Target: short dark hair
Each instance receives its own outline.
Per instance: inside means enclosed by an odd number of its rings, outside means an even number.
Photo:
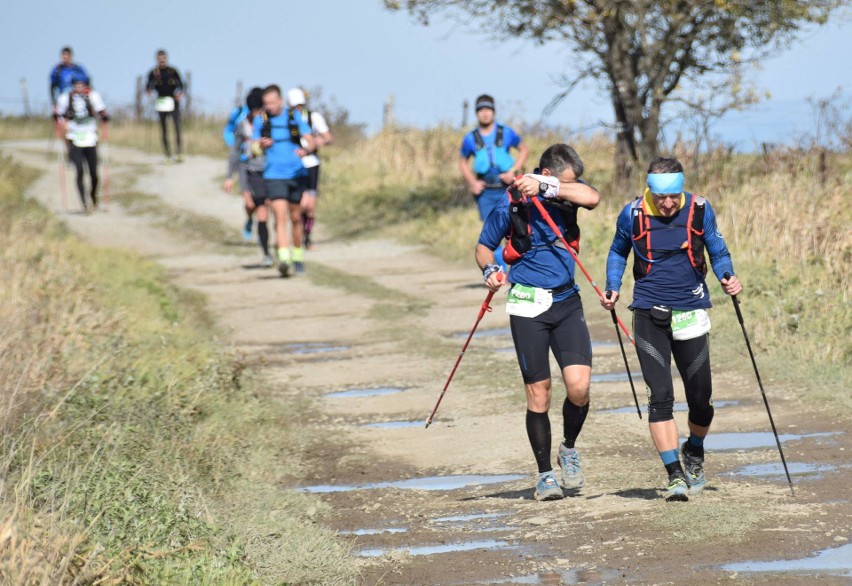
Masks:
[[[262,95],[263,97],[263,90],[258,87],[253,87],[249,92],[246,98],[246,106],[251,110],[257,110],[263,107]]]
[[[66,46],[61,49],[60,53],[66,53],[70,55],[73,55],[73,51],[71,47],[70,46]]]
[[[160,49],[156,52],[156,56],[167,56],[167,52],[163,49]]]
[[[275,93],[279,96],[283,95],[281,89],[277,84],[270,84],[263,89],[263,95],[271,93]]]
[[[650,163],[648,169],[648,174],[683,173],[683,166],[676,158],[656,157]]]
[[[542,153],[539,163],[539,169],[549,169],[553,175],[559,175],[570,166],[574,173],[576,178],[580,178],[584,171],[584,165],[579,155],[573,148],[566,144],[559,143],[550,146]]]

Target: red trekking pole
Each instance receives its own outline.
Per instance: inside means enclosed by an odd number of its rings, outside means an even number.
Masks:
[[[600,298],[604,296],[582,264],[573,248],[568,243],[565,239],[562,233],[549,214],[537,197],[532,197],[531,200],[551,229],[557,236],[573,258],[576,263]],[[635,347],[635,340],[621,320],[616,316],[613,309],[613,317]]]
[[[425,427],[428,429],[439,406],[461,361],[468,346],[479,324],[486,312],[492,311],[490,303],[496,291],[490,291],[481,306],[475,323],[465,342],[457,359],[439,397],[434,408],[426,421]]]

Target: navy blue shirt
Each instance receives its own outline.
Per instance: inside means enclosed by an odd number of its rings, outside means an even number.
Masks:
[[[649,309],[655,305],[664,305],[676,310],[688,310],[712,307],[704,277],[692,265],[682,245],[686,242],[686,223],[693,194],[685,193],[680,211],[670,218],[659,216],[648,216],[653,225],[658,229],[653,232],[652,248],[656,251],[661,249],[670,250],[673,254],[660,254],[646,275],[634,284],[634,298],[630,308]],[[633,202],[625,206],[618,216],[615,234],[607,260],[607,278],[606,289],[620,291],[623,273],[626,267],[628,256],[633,246],[632,219]],[[716,224],[715,214],[710,204],[705,202],[702,239],[714,273],[721,280],[726,272],[733,275],[734,271],[729,252]],[[647,199],[647,209],[654,211],[656,207]]]
[[[509,282],[546,289],[558,289],[574,281],[575,263],[572,256],[560,243],[557,247],[558,238],[545,221],[538,210],[530,202],[529,207],[532,248],[510,267]],[[509,208],[509,197],[508,195],[495,207],[485,220],[478,242],[491,250],[495,250],[509,234],[511,226]],[[579,292],[579,288],[575,283],[571,288],[554,295],[553,301],[561,301]],[[564,234],[566,227],[562,215],[558,210],[547,210],[555,223]]]

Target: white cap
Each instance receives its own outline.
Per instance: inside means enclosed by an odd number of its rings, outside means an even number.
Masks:
[[[287,91],[287,102],[290,107],[294,107],[300,105],[305,105],[306,99],[304,92],[298,88],[293,88]]]

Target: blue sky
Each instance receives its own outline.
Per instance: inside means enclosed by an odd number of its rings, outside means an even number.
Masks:
[[[243,4],[213,0],[199,2],[91,0],[55,1],[33,0],[5,5],[0,48],[7,57],[0,73],[0,112],[20,113],[20,78],[27,78],[33,105],[46,107],[48,74],[64,44],[73,46],[76,60],[87,68],[108,104],[127,104],[132,101],[136,77],[154,66],[154,52],[161,46],[169,51],[171,63],[184,72],[191,70],[196,104],[211,113],[226,112],[233,103],[238,78],[248,87],[267,84],[321,86],[325,94],[349,109],[353,121],[365,122],[372,131],[379,128],[384,100],[393,93],[398,121],[411,125],[460,124],[462,101],[487,91],[497,98],[498,117],[536,121],[554,94],[560,91],[553,79],[571,69],[571,53],[559,45],[536,47],[517,41],[492,42],[475,30],[438,19],[428,28],[416,25],[406,13],[386,13],[378,0],[255,1]],[[753,77],[758,87],[773,97],[748,113],[732,115],[716,124],[715,134],[746,149],[762,141],[779,142],[813,130],[814,120],[807,96],[826,97],[840,85],[852,96],[852,67],[836,67],[844,55],[852,55],[852,23],[848,17],[824,28],[809,30],[793,48],[767,61]],[[592,84],[577,89],[546,122],[576,129],[612,120],[607,96]]]

